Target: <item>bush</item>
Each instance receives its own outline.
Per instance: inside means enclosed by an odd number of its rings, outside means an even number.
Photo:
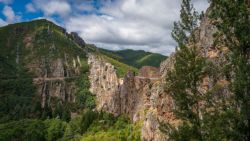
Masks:
[[[0,131],[1,129],[0,136],[0,140],[3,141],[17,140],[26,141],[41,141],[45,140],[45,137],[46,131],[44,123],[40,120],[30,120],[24,119],[26,120],[15,121],[3,124],[0,124]]]
[[[52,119],[50,120],[45,120],[44,122],[47,128],[46,140],[49,141],[55,141],[63,137],[67,124],[67,123],[58,119]]]

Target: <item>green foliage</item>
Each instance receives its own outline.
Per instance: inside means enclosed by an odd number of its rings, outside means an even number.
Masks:
[[[126,64],[119,62],[119,61],[109,57],[105,55],[101,55],[101,57],[102,57],[112,64],[113,66],[114,64],[116,71],[117,69],[117,75],[120,77],[124,77],[125,75],[128,71],[132,71],[136,73],[138,73],[138,69],[135,68]]]
[[[111,115],[106,113],[100,113],[98,116],[98,117],[91,125],[86,132],[81,140],[82,141],[96,141],[100,140],[107,141],[128,141],[126,140],[133,141],[139,141],[140,139],[141,122],[140,124],[139,122],[134,124],[130,123],[129,122],[126,118],[123,117],[115,118]]]
[[[4,124],[0,124],[0,131],[1,129],[0,136],[0,140],[3,141],[19,140],[22,141],[55,141],[61,139],[63,136],[67,123],[62,121],[58,119],[51,119],[43,121],[41,120],[37,120],[33,119],[33,120],[28,119],[24,119],[24,120],[9,122]]]
[[[17,140],[34,141],[42,141],[46,138],[44,138],[45,131],[45,127],[42,121],[38,120],[21,120],[19,121],[15,121],[3,124],[0,124],[0,140],[3,141]]]
[[[66,122],[64,122],[58,119],[53,119],[49,120],[45,120],[44,122],[47,127],[47,131],[46,138],[47,141],[55,141],[63,137],[65,130],[67,125]]]
[[[131,49],[116,51],[111,51],[103,49],[100,49],[100,52],[104,54],[109,57],[119,61],[136,68],[139,69],[143,66],[150,66],[159,67],[161,62],[166,59],[166,57],[160,54],[154,53],[146,52],[142,50],[129,50]]]
[[[241,140],[245,141],[250,140],[250,109],[249,111],[250,103],[250,61],[250,41],[249,43],[250,35],[250,29],[249,25],[250,21],[249,14],[249,1],[241,0],[211,0],[211,3],[213,10],[210,14],[210,17],[215,20],[214,24],[219,30],[215,36],[217,39],[215,43],[217,45],[223,44],[227,46],[230,51],[230,54],[228,54],[227,59],[229,63],[227,66],[230,71],[226,74],[233,79],[231,89],[235,96],[235,101],[236,105],[231,107],[238,116],[234,119],[238,120],[237,124],[237,129],[234,130],[238,133],[237,140]]]
[[[0,88],[0,141],[11,141],[15,140],[22,141],[78,141],[82,138],[96,133],[100,130],[109,137],[116,139],[118,132],[120,137],[125,139],[130,135],[131,140],[139,140],[140,134],[139,125],[133,133],[128,129],[128,125],[132,128],[132,124],[125,120],[115,123],[118,119],[106,113],[99,113],[91,111],[95,108],[95,96],[89,92],[90,84],[88,78],[88,66],[86,60],[86,55],[82,47],[75,43],[70,35],[69,35],[61,28],[45,20],[35,21],[10,25],[0,28]],[[81,58],[81,68],[79,77],[66,79],[66,83],[72,83],[76,84],[76,103],[67,102],[51,97],[45,104],[43,108],[41,106],[41,101],[40,97],[35,96],[35,88],[33,85],[33,78],[38,77],[36,73],[29,73],[33,69],[31,65],[39,63],[43,63],[49,76],[51,72],[50,67],[50,63],[57,59],[67,58],[64,61],[76,59],[76,55]],[[131,68],[129,66],[115,62],[120,70]],[[68,61],[68,66],[73,67],[72,61]],[[121,135],[117,130],[122,130]],[[111,130],[115,130],[110,135]],[[71,120],[71,114],[74,115]],[[122,128],[126,129],[124,132]],[[80,114],[84,111],[84,114]]]
[[[78,90],[77,88],[76,97],[76,103],[77,107],[83,109],[83,108],[94,109],[95,107],[95,96],[89,91],[90,85],[89,79],[88,78],[88,74],[89,68],[86,61],[84,61],[83,63],[82,61],[81,74],[78,79],[76,83]]]
[[[1,60],[1,64],[0,89],[0,116],[1,114],[0,123],[4,122],[7,120],[17,119],[21,119],[27,117],[39,117],[41,113],[40,112],[41,107],[38,106],[39,101],[35,99],[33,99],[35,90],[35,87],[33,86],[31,74],[22,66],[20,65],[13,66],[9,61],[9,60],[3,57],[1,58],[0,56]]]
[[[0,34],[3,35],[0,39],[0,89],[0,123],[10,120],[14,120],[26,118],[37,118],[41,117],[44,119],[55,117],[57,116],[64,119],[69,120],[69,118],[71,107],[65,107],[66,103],[62,103],[61,105],[46,102],[45,106],[42,110],[40,103],[40,98],[36,95],[35,97],[35,88],[33,85],[33,78],[42,76],[34,76],[38,73],[29,73],[33,70],[36,70],[33,65],[43,63],[49,76],[51,72],[50,67],[50,63],[57,59],[68,58],[65,60],[72,60],[79,56],[82,59],[86,59],[86,55],[82,47],[73,41],[71,35],[67,33],[64,29],[46,20],[37,20],[35,21],[13,24],[0,28]],[[72,61],[68,62],[69,67],[73,67]],[[53,105],[56,105],[55,111],[51,109]]]
[[[171,34],[178,44],[178,47],[175,56],[175,62],[174,67],[172,71],[168,72],[166,80],[167,81],[166,88],[167,93],[171,95],[173,99],[175,104],[175,108],[174,110],[175,116],[183,122],[182,124],[178,126],[178,130],[177,130],[169,125],[162,125],[162,128],[165,128],[166,133],[169,135],[172,140],[198,140],[202,141],[203,139],[202,120],[200,116],[202,110],[199,103],[203,100],[204,93],[202,93],[198,90],[198,86],[202,81],[202,79],[206,73],[206,60],[199,55],[199,51],[196,45],[197,41],[196,40],[194,31],[198,25],[199,17],[197,13],[194,9],[192,4],[191,4],[190,0],[182,0],[181,9],[181,21],[177,23],[174,23],[174,28]]]
[[[65,131],[64,135],[62,139],[64,141],[76,141],[80,140],[81,136],[81,123],[82,117],[80,116],[78,116],[72,119],[71,120],[68,124]]]
[[[87,110],[82,117],[81,124],[81,132],[82,134],[86,132],[95,119],[97,118],[98,114],[92,111],[88,110]]]

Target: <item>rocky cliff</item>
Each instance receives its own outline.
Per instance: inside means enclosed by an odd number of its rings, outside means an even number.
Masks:
[[[75,97],[74,95],[76,90],[75,85],[75,80],[80,73],[81,61],[85,59],[86,61],[86,56],[84,50],[85,42],[75,33],[68,34],[66,30],[60,27],[49,21],[41,19],[29,22],[20,23],[9,25],[0,29],[1,37],[1,41],[0,56],[9,62],[11,66],[15,67],[18,69],[21,67],[27,69],[36,87],[36,93],[41,99],[42,107],[44,107],[45,103],[51,104],[55,103],[59,101],[64,102],[75,102]],[[9,80],[17,76],[5,76]],[[3,70],[6,71],[11,71],[9,70]]]
[[[89,54],[88,57],[88,63],[90,66],[90,73],[89,77],[91,86],[90,89],[91,92],[96,95],[97,110],[102,111],[106,111],[110,113],[112,113],[116,116],[120,114],[120,105],[119,90],[121,81],[118,77],[115,70],[114,66],[109,63],[110,62],[105,61],[99,56],[91,54]]]
[[[160,72],[158,69],[150,67],[144,68],[140,71],[143,71],[143,75],[136,76],[134,72],[130,71],[125,75],[123,79],[118,79],[115,68],[103,58],[94,54],[90,54],[88,60],[90,67],[90,73],[89,78],[91,83],[91,87],[90,89],[92,93],[96,94],[97,98],[97,110],[101,110],[109,112],[115,115],[124,115],[130,118],[134,122],[142,122],[142,140],[164,140],[163,136],[160,135],[159,124],[159,118],[166,119],[170,121],[173,119],[171,111],[172,105],[172,99],[164,94],[164,78],[159,76]],[[158,75],[151,75],[156,74]]]
[[[0,41],[6,48],[0,48],[0,57],[17,66],[21,65],[25,66],[32,75],[33,81],[37,89],[37,95],[41,97],[41,101],[43,108],[47,103],[52,104],[58,102],[75,102],[75,96],[76,90],[75,79],[79,77],[80,73],[81,62],[87,58],[90,68],[89,72],[90,90],[96,97],[96,109],[99,111],[105,111],[111,113],[116,116],[123,115],[127,116],[131,121],[142,123],[141,132],[141,139],[145,141],[164,141],[168,139],[163,135],[159,129],[159,122],[167,122],[173,125],[178,125],[179,121],[174,116],[172,110],[175,106],[171,96],[167,94],[164,90],[166,84],[165,79],[166,75],[173,67],[175,61],[174,54],[160,64],[160,68],[150,67],[143,67],[139,72],[138,76],[132,71],[128,71],[122,79],[117,74],[117,68],[111,62],[101,55],[93,51],[86,56],[85,42],[74,33],[69,34],[63,29],[47,21],[41,20],[30,23],[25,23],[8,26],[0,30],[2,37]],[[204,18],[196,32],[200,54],[205,57],[217,71],[226,63],[225,56],[229,51],[223,45],[217,46],[213,45],[214,38],[213,35],[216,31],[216,29],[208,18]],[[228,88],[228,82],[225,76],[219,75],[207,75],[199,88],[203,91],[207,91],[214,88],[215,86],[219,86],[216,91],[220,91],[226,96],[230,95]]]
[[[142,121],[141,139],[147,141],[164,141],[168,139],[163,135],[159,129],[159,122],[167,122],[173,125],[178,125],[180,121],[175,118],[172,110],[174,107],[174,103],[170,95],[164,92],[165,83],[165,77],[168,71],[172,69],[175,61],[173,54],[167,59],[161,63],[159,70],[155,68],[145,67],[140,70],[139,76],[135,76],[134,72],[128,72],[125,76],[122,81],[117,77],[115,68],[104,59],[98,57],[92,54],[89,58],[89,63],[91,67],[90,74],[91,88],[92,92],[96,94],[98,99],[97,104],[98,110],[102,110],[107,111],[116,115],[125,115],[130,118],[134,122]],[[216,32],[216,28],[212,25],[210,20],[205,17],[202,21],[200,27],[196,30],[196,34],[199,41],[197,45],[200,50],[200,54],[208,60],[216,69],[220,69],[222,64],[225,63],[225,54],[227,54],[226,48],[222,46],[214,46],[213,42],[214,40],[213,34]],[[203,91],[207,91],[212,89],[215,87],[220,89],[215,90],[221,92],[225,95],[229,95],[228,86],[228,82],[226,81],[224,76],[209,75],[204,78],[204,80],[199,88]]]

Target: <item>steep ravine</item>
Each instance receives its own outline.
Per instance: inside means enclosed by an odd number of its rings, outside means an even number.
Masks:
[[[146,140],[148,141],[153,140],[158,141],[165,140],[158,129],[159,125],[158,120],[168,119],[169,121],[173,119],[171,111],[172,103],[171,98],[165,96],[163,90],[164,86],[163,77],[160,76],[157,78],[148,77],[147,72],[144,70],[143,76],[135,76],[134,72],[129,72],[122,78],[118,78],[114,66],[109,63],[101,57],[94,54],[89,54],[88,61],[90,68],[90,73],[89,77],[91,84],[90,91],[97,96],[97,110],[100,111],[102,110],[113,114],[117,116],[120,115],[124,115],[131,119],[134,122],[142,122],[141,136],[142,140]],[[149,68],[148,72],[155,70]]]
[[[174,103],[170,95],[164,92],[164,88],[166,84],[165,80],[167,72],[172,69],[175,61],[173,54],[167,59],[161,63],[158,78],[153,78],[150,75],[150,71],[155,71],[156,69],[143,70],[143,72],[137,76],[132,72],[128,72],[122,79],[117,77],[115,68],[103,58],[95,55],[96,54],[90,54],[88,60],[91,69],[90,70],[91,91],[97,96],[97,110],[103,110],[111,113],[115,115],[124,115],[130,118],[134,122],[142,122],[141,135],[141,140],[146,141],[164,141],[169,140],[161,132],[159,129],[159,122],[164,121],[177,126],[180,121],[176,119],[172,111],[174,107]],[[208,18],[204,18],[201,22],[200,28],[196,31],[197,38],[199,41],[197,45],[200,50],[200,54],[206,58],[215,68],[220,69],[225,62],[225,55],[227,52],[223,46],[213,46],[213,42],[214,40],[213,35],[216,31],[216,29]],[[223,76],[207,75],[199,87],[199,89],[205,92],[214,87],[220,86],[219,90],[223,95],[227,96],[230,94],[228,88],[228,83]],[[216,93],[214,99],[216,100]]]

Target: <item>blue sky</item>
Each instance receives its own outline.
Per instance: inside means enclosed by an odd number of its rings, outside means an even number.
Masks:
[[[45,18],[54,22],[59,25],[63,26],[69,32],[75,31],[88,43],[93,43],[100,47],[113,50],[126,49],[144,50],[168,55],[173,52],[176,45],[170,34],[173,26],[173,22],[179,20],[180,0],[0,0],[0,26],[2,26],[13,23],[32,20],[41,18]],[[195,8],[199,11],[206,10],[209,5],[208,4],[207,0],[193,0]]]

